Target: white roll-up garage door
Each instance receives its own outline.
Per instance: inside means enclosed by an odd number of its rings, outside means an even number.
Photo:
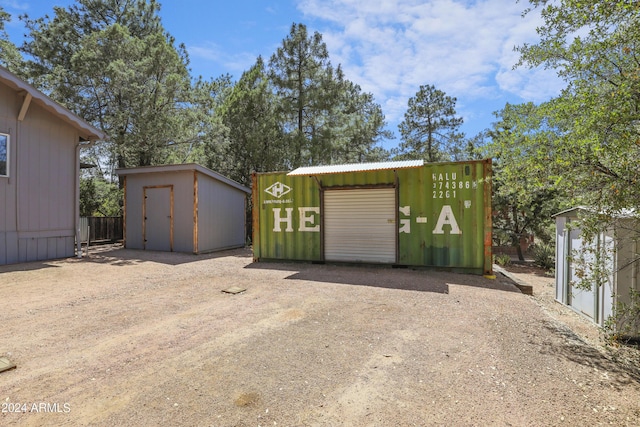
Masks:
[[[335,261],[389,263],[396,262],[396,193],[394,188],[375,189],[324,190],[324,238],[325,260]]]

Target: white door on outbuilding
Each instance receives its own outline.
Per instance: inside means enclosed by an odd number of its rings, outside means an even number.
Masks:
[[[326,261],[363,262],[380,263],[396,263],[396,240],[397,236],[396,213],[396,192],[394,188],[369,188],[367,189],[353,189],[325,190],[323,203],[324,209],[324,255]]]
[[[580,229],[571,229],[567,231],[569,236],[568,281],[568,297],[569,305],[577,311],[595,320],[597,291],[593,286],[591,289],[584,289],[577,286],[581,281],[581,277],[587,276],[586,266],[595,262],[595,255],[589,249],[594,250],[586,245],[582,238]],[[588,250],[583,252],[586,248]]]

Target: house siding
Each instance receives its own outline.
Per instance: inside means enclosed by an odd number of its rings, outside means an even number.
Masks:
[[[79,136],[71,126],[61,121],[35,103],[31,103],[25,119],[21,122],[16,120],[23,98],[5,84],[0,84],[0,132],[10,134],[9,165],[9,176],[0,178],[0,198],[2,202],[0,210],[0,265],[4,264],[60,258],[74,255],[75,179],[75,144]]]
[[[0,84],[0,132],[10,135],[8,167],[9,173],[9,177],[0,177],[0,198],[3,202],[0,206],[0,265],[10,263],[18,262],[17,249],[16,196],[16,181],[15,177],[16,151],[17,107],[16,109],[17,97],[14,91],[4,85]]]

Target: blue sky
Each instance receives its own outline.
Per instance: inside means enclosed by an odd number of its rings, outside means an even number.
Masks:
[[[463,131],[470,137],[489,127],[494,120],[493,112],[502,108],[507,103],[542,102],[557,94],[563,85],[552,70],[512,69],[518,58],[513,46],[537,41],[535,29],[541,22],[537,15],[520,16],[529,3],[525,0],[347,0],[238,0],[227,2],[204,0],[160,0],[163,25],[178,43],[184,43],[189,53],[193,75],[212,79],[228,72],[236,79],[255,62],[259,54],[268,60],[288,34],[292,23],[303,23],[312,31],[320,32],[328,48],[333,65],[341,64],[347,78],[373,94],[385,114],[389,127],[398,138],[383,144],[387,149],[400,143],[397,126],[402,120],[409,98],[415,95],[421,85],[432,85],[457,99],[457,113],[464,118]],[[20,44],[24,28],[16,16],[22,13],[37,17],[52,13],[54,5],[67,6],[74,1],[0,0],[0,5],[15,17],[7,28],[14,43]]]

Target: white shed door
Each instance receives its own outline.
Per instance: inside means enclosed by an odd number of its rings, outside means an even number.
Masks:
[[[324,191],[324,242],[325,260],[333,261],[388,263],[396,263],[396,212],[395,189],[391,188],[377,189],[330,190]]]
[[[569,235],[570,240],[569,242],[568,275],[569,281],[568,285],[569,297],[569,305],[577,311],[595,320],[595,312],[597,293],[597,289],[593,288],[589,290],[582,289],[573,285],[573,283],[579,283],[581,274],[578,273],[579,265],[570,259],[586,249],[584,256],[584,261],[590,264],[596,261],[593,253],[588,252],[589,249],[593,250],[593,246],[583,240],[579,229],[571,229]],[[587,271],[587,274],[592,274],[592,271]]]

